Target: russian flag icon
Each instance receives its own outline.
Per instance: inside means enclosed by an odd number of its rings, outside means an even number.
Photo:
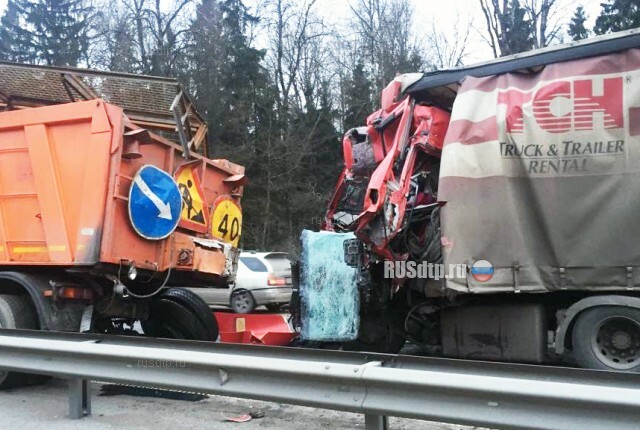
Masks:
[[[471,270],[471,274],[476,281],[481,282],[487,282],[493,277],[494,271],[493,265],[489,261],[485,260],[478,260],[472,265]]]

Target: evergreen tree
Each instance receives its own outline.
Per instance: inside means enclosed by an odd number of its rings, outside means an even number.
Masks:
[[[290,148],[286,151],[291,155],[281,169],[286,169],[288,165],[297,164],[299,168],[288,173],[282,182],[282,191],[275,193],[277,202],[275,206],[282,208],[282,219],[291,220],[286,226],[280,226],[284,231],[276,232],[274,239],[282,249],[297,249],[300,230],[306,229],[318,229],[321,217],[326,211],[326,207],[342,165],[342,148],[339,134],[335,127],[336,114],[331,104],[330,83],[324,82],[316,91],[317,103],[307,102],[304,111],[299,111],[292,119],[291,136],[283,143]]]
[[[189,52],[190,69],[188,81],[209,126],[209,154],[214,158],[226,158],[244,166],[252,184],[245,189],[243,210],[244,214],[242,246],[254,248],[263,244],[262,219],[272,213],[273,203],[268,201],[269,174],[278,170],[276,153],[282,152],[281,148],[276,148],[272,134],[276,132],[274,125],[276,121],[273,106],[277,93],[261,63],[264,53],[251,47],[246,35],[248,26],[257,19],[250,15],[241,0],[203,0],[197,7],[195,19],[190,28],[191,46]]]
[[[31,45],[37,59],[47,65],[56,66],[76,66],[86,54],[89,44],[87,15],[88,11],[82,0],[39,0],[30,4],[27,10],[27,22]]]
[[[569,25],[568,33],[574,41],[585,39],[589,37],[589,31],[585,28],[585,23],[587,19],[583,6],[578,6],[576,9]]]
[[[0,32],[0,56],[4,59],[11,61],[34,63],[56,66],[76,66],[86,54],[89,44],[87,16],[89,9],[85,7],[82,0],[10,0],[1,21],[2,25]]]
[[[241,0],[204,0],[197,7],[197,16],[191,27],[192,38],[190,79],[193,85],[193,90],[206,117],[210,127],[210,140],[217,146],[209,152],[226,156],[230,154],[219,154],[226,146],[234,146],[239,142],[246,141],[246,130],[254,125],[255,104],[264,96],[261,92],[267,83],[266,75],[260,63],[264,53],[251,47],[246,36],[246,25],[255,18],[249,15]]]
[[[605,3],[601,3],[602,10],[595,23],[594,32],[599,35],[607,33],[636,28],[640,27],[640,2],[637,0],[609,0]]]
[[[344,84],[344,90],[345,109],[343,123],[344,132],[350,128],[364,125],[367,117],[373,110],[371,97],[372,93],[371,84],[364,69],[364,64],[360,60],[353,69],[351,78]]]
[[[308,127],[302,132],[311,131],[309,138],[312,146],[307,167],[310,180],[310,191],[321,190],[322,192],[315,192],[317,204],[306,208],[311,213],[306,217],[307,221],[316,214],[324,214],[328,200],[334,191],[333,187],[343,165],[341,138],[342,132],[338,132],[335,127],[337,114],[332,106],[331,99],[330,82],[325,82],[319,90],[319,98],[318,107],[306,113]],[[369,92],[365,92],[360,102],[365,104],[354,120],[353,126],[363,126],[369,113],[370,103],[368,99]],[[370,83],[366,81],[356,83],[365,91],[370,87]],[[305,227],[309,228],[308,222]]]
[[[526,11],[521,5],[519,0],[511,0],[503,14],[504,25],[503,32],[500,36],[500,44],[502,56],[510,55],[530,50],[534,47],[533,32],[532,26],[530,21],[526,19]]]
[[[0,21],[0,59],[5,61],[18,62],[35,62],[35,57],[32,51],[30,40],[30,34],[25,30],[26,24],[26,8],[30,6],[27,0],[9,0],[4,13]]]

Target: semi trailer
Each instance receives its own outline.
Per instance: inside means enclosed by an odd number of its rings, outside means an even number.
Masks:
[[[640,162],[640,32],[633,30],[505,57],[469,67],[398,76],[382,91],[381,108],[369,116],[365,125],[348,130],[343,139],[344,165],[320,232],[304,231],[295,305],[295,320],[303,339],[312,342],[334,342],[347,349],[397,352],[409,339],[428,353],[450,357],[537,363],[568,361],[590,368],[637,372],[640,368]]]
[[[62,70],[87,96],[71,103],[56,98],[56,91],[42,92],[43,101],[25,97],[28,80],[0,82],[4,94],[10,94],[0,115],[0,328],[109,333],[213,341],[218,338],[218,327],[210,308],[195,294],[179,287],[209,286],[226,288],[234,280],[242,221],[240,205],[244,181],[244,168],[226,160],[206,158],[193,143],[206,134],[206,129],[191,128],[187,117],[194,117],[193,106],[186,106],[171,128],[166,126],[172,117],[152,116],[150,112],[134,112],[131,104],[125,109],[104,99],[118,96],[131,103],[119,89],[104,93],[102,99],[90,94],[75,70]],[[31,376],[0,371],[0,388],[30,381]],[[180,102],[185,95],[165,79],[166,99]],[[118,79],[137,83],[138,76],[107,75],[97,82],[105,85]],[[154,77],[149,86],[134,86],[149,96],[139,98],[140,109],[153,96]],[[25,67],[2,64],[0,74],[24,73]],[[182,138],[193,131],[191,140],[175,142],[163,136],[178,130]],[[32,76],[41,77],[61,70],[38,68]],[[52,79],[55,86],[64,80]]]

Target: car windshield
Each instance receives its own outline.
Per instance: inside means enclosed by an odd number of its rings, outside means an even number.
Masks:
[[[244,264],[251,270],[255,272],[266,272],[268,271],[266,266],[257,258],[253,257],[240,257],[240,261]]]

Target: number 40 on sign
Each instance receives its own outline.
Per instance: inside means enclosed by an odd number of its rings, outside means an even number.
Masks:
[[[221,196],[214,203],[211,218],[211,232],[212,236],[219,238],[237,247],[241,236],[242,220],[242,213],[237,203],[229,196]]]

